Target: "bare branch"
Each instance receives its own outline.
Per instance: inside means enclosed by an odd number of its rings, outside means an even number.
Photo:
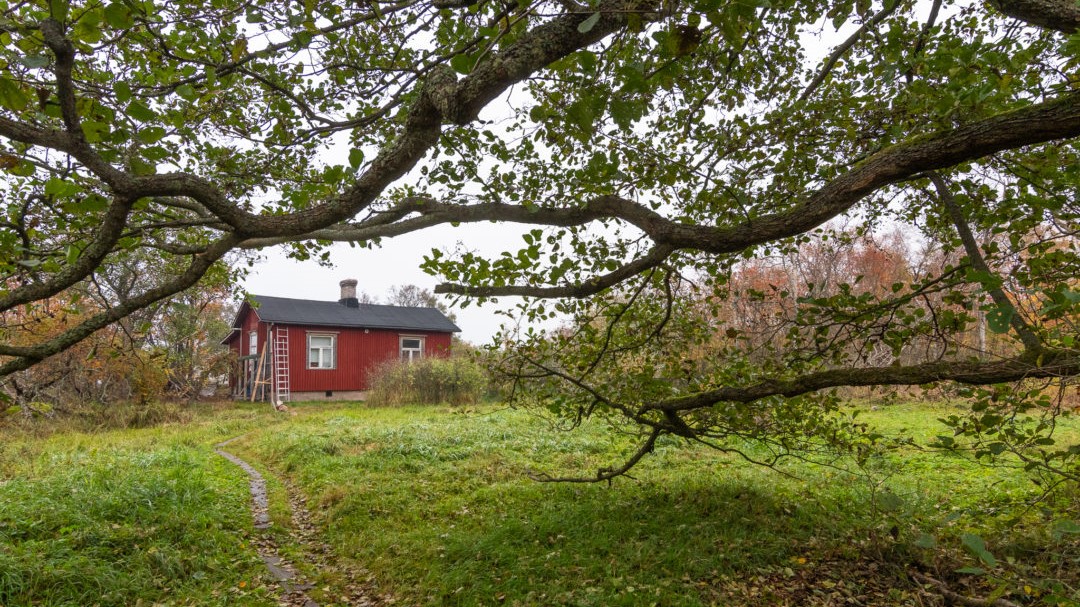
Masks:
[[[995,275],[986,262],[970,228],[945,179],[936,170],[927,174],[936,190],[939,197],[956,228],[966,253],[974,270],[989,276]],[[1026,322],[1002,288],[996,285],[983,285],[999,309],[1011,312],[1009,321],[1024,345],[1026,352],[1036,353],[1042,350],[1043,346],[1040,339]]]
[[[827,59],[823,67],[799,97],[799,101],[805,101],[816,91],[829,75],[836,64],[851,47],[862,38],[864,34],[875,27],[900,6],[900,0],[887,0],[884,8],[876,13],[864,22],[861,27],[835,49]]]
[[[671,245],[658,245],[651,248],[647,254],[623,265],[610,273],[592,278],[584,282],[572,285],[548,287],[514,286],[499,287],[491,286],[482,286],[478,287],[445,283],[435,286],[435,293],[447,293],[480,297],[501,296],[519,296],[553,298],[569,297],[580,298],[596,294],[647,270],[654,268],[661,264],[676,250]]]
[[[597,472],[595,477],[552,477],[543,473],[529,473],[529,477],[536,481],[543,482],[584,483],[593,483],[611,480],[628,472],[646,455],[654,450],[656,441],[664,430],[654,427],[646,439],[629,459],[617,468],[600,468]]]
[[[911,576],[921,583],[933,585],[947,600],[970,607],[1020,607],[1015,603],[1002,598],[994,599],[985,599],[963,595],[952,590],[943,582],[924,574],[912,570]]]

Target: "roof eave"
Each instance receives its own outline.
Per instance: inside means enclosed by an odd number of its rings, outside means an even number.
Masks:
[[[260,319],[264,322],[270,322],[277,325],[288,326],[306,326],[333,327],[353,329],[368,329],[383,330],[437,332],[442,333],[458,333],[463,331],[455,325],[453,329],[443,328],[421,327],[366,325],[355,325],[327,322],[284,320],[271,318],[269,319]]]

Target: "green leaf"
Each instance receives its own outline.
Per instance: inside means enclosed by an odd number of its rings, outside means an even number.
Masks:
[[[349,160],[350,166],[354,169],[358,169],[362,165],[365,156],[363,150],[355,148],[350,151],[349,156]]]
[[[1066,535],[1073,535],[1080,534],[1080,524],[1074,521],[1065,519],[1057,521],[1053,526],[1053,535],[1059,539]]]
[[[184,84],[177,87],[175,91],[177,95],[186,100],[193,100],[198,96],[193,86],[188,84]]]
[[[984,540],[979,536],[974,534],[966,533],[960,536],[961,541],[967,549],[989,567],[995,567],[997,563],[996,559],[986,548]]]
[[[91,143],[102,141],[105,135],[109,134],[110,130],[110,125],[106,123],[96,121],[88,120],[81,123],[82,130],[87,141]]]
[[[639,117],[635,107],[632,103],[615,98],[611,102],[609,108],[609,112],[613,120],[621,129],[626,130],[630,128],[635,120]]]
[[[23,65],[29,68],[43,68],[49,65],[50,61],[48,57],[41,55],[27,55],[19,58],[19,62]]]
[[[106,22],[112,27],[116,29],[130,29],[134,24],[134,18],[129,7],[120,2],[115,2],[105,7],[104,14]]]
[[[901,498],[891,491],[885,491],[878,495],[877,504],[884,512],[894,512],[902,508],[904,502]]]
[[[148,162],[140,157],[136,156],[130,159],[131,170],[137,175],[142,176],[156,174],[156,166],[152,163]]]
[[[96,194],[91,194],[82,200],[79,205],[79,209],[81,212],[92,213],[103,211],[108,207],[109,201],[103,196]]]
[[[917,537],[914,543],[915,546],[926,549],[931,549],[937,547],[937,542],[934,536],[924,532]]]
[[[582,99],[576,102],[568,107],[566,111],[568,119],[574,124],[584,131],[591,133],[593,130],[593,124],[596,116],[587,100]]]
[[[101,39],[101,27],[103,9],[99,6],[93,8],[89,8],[83,12],[78,20],[70,32],[73,42],[84,42],[92,44],[99,42]]]
[[[28,102],[28,98],[19,85],[11,79],[0,76],[0,105],[9,109],[16,111],[21,111],[25,109]]]
[[[126,81],[118,80],[113,83],[113,90],[117,97],[117,101],[121,103],[126,103],[132,98],[132,92],[130,87]]]
[[[1014,311],[1011,307],[995,307],[987,312],[986,320],[988,328],[992,331],[999,334],[1008,332],[1010,328],[1010,324],[1013,317]]]
[[[451,68],[460,73],[467,74],[471,72],[476,62],[476,58],[470,55],[464,54],[458,54],[451,58],[450,63]]]
[[[62,22],[67,19],[69,10],[69,0],[50,0],[49,4],[50,16],[51,18]]]
[[[47,181],[44,188],[45,194],[51,196],[59,198],[65,198],[73,196],[82,192],[82,187],[75,183],[57,178],[52,178]]]
[[[598,65],[598,58],[596,54],[588,51],[580,51],[577,55],[577,60],[579,65],[584,73],[594,73]]]
[[[6,170],[10,173],[10,174],[23,177],[28,177],[34,175],[36,171],[36,167],[33,163],[25,161],[21,161],[16,165]]]
[[[233,42],[230,56],[233,61],[238,61],[247,51],[247,40],[244,38],[239,38]]]
[[[137,100],[130,103],[127,107],[126,113],[131,117],[142,122],[147,122],[157,118],[157,114],[152,110],[140,101]]]
[[[591,15],[578,25],[578,32],[584,34],[592,30],[596,25],[601,17],[601,13],[597,12]]]
[[[157,126],[150,126],[139,130],[136,136],[139,141],[146,144],[151,144],[156,142],[165,137],[166,133],[165,129]]]

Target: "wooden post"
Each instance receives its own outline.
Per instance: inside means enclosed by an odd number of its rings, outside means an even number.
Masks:
[[[258,360],[258,367],[252,387],[252,390],[250,402],[254,402],[256,393],[259,387],[262,382],[260,381],[263,374],[264,362],[266,356],[267,348],[265,346]]]

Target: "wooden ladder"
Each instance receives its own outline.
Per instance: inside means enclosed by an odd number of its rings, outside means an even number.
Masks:
[[[275,405],[290,401],[289,347],[289,335],[287,327],[278,326],[275,330],[274,350],[274,373],[275,383],[274,387],[276,400]]]

